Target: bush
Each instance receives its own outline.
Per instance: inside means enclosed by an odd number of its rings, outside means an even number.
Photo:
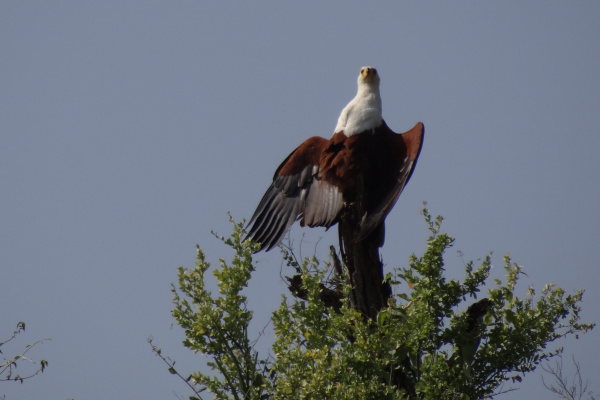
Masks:
[[[217,399],[479,399],[499,392],[504,382],[520,382],[523,375],[533,370],[544,360],[559,354],[561,349],[547,350],[550,343],[565,336],[593,329],[594,324],[579,322],[583,290],[568,295],[559,287],[547,284],[537,296],[534,288],[528,288],[524,298],[514,292],[523,269],[506,255],[504,259],[505,283],[497,279],[484,298],[478,299],[489,277],[492,257],[486,256],[477,268],[472,261],[466,264],[466,275],[462,281],[444,278],[444,255],[455,239],[440,231],[441,216],[434,219],[425,208],[423,213],[430,232],[425,253],[419,257],[412,255],[409,266],[386,276],[395,293],[375,320],[365,318],[346,301],[350,288],[339,276],[335,283],[326,282],[327,270],[315,257],[298,262],[288,253],[284,254],[288,264],[300,270],[302,298],[283,296],[282,303],[272,316],[275,337],[272,357],[261,357],[251,346],[247,328],[253,316],[243,292],[253,272],[252,255],[258,248],[255,244],[243,241],[243,224],[235,223],[232,237],[221,239],[233,249],[235,255],[229,265],[221,258],[220,268],[213,271],[218,281],[219,294],[214,296],[205,288],[205,275],[210,266],[199,247],[196,266],[192,269],[179,268],[179,285],[173,287],[175,308],[172,314],[185,332],[184,346],[207,357],[211,373],[195,372],[184,378],[156,346],[152,348],[169,366],[169,371],[182,377],[194,392],[190,399],[198,399],[206,389]],[[338,292],[343,300],[338,308],[324,300],[324,292]]]

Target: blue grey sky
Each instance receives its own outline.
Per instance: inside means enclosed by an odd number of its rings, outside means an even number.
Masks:
[[[521,2],[302,2],[106,1],[98,2],[58,1],[5,1],[0,4],[0,196],[1,333],[5,338],[19,320],[28,323],[21,346],[45,336],[53,339],[32,350],[31,357],[51,362],[45,374],[22,384],[0,384],[7,399],[172,399],[190,394],[151,352],[145,338],[151,336],[185,373],[200,369],[204,360],[182,348],[183,331],[173,324],[170,286],[179,265],[194,266],[196,243],[206,250],[213,263],[232,254],[209,231],[229,234],[228,211],[238,220],[250,217],[277,167],[292,149],[311,135],[331,136],[341,110],[354,95],[359,68],[369,64],[380,72],[384,119],[393,130],[403,132],[422,120],[427,130],[422,155],[411,181],[388,218],[386,244],[382,252],[387,270],[407,265],[409,254],[423,252],[428,231],[418,211],[426,199],[432,212],[445,216],[444,230],[458,238],[447,258],[448,276],[461,278],[465,259],[480,259],[493,250],[494,277],[502,277],[502,256],[507,252],[525,268],[521,289],[553,282],[568,290],[585,289],[583,319],[599,323],[600,164],[600,2],[525,1]],[[256,314],[255,331],[261,330],[287,290],[281,278],[281,255],[274,251],[256,255],[257,270],[247,294]],[[600,369],[598,330],[557,344],[575,356],[591,379]],[[326,254],[329,243],[337,243],[336,231],[293,227],[290,238],[303,255]],[[517,391],[498,398],[549,399],[538,373],[527,376]],[[269,349],[268,333],[259,342],[260,349]]]

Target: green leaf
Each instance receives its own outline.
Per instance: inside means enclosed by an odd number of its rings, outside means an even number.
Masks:
[[[336,291],[348,295],[352,290],[345,280],[331,284],[329,268],[314,257],[298,259],[290,249],[283,249],[283,260],[301,279],[302,299],[284,295],[279,306],[272,314],[274,338],[271,351],[262,359],[255,349],[255,339],[248,336],[253,315],[244,292],[254,271],[252,255],[259,247],[244,240],[243,224],[235,224],[231,237],[221,239],[232,251],[231,257],[222,257],[213,272],[219,290],[214,294],[206,289],[215,283],[205,281],[205,273],[210,266],[203,251],[198,249],[195,268],[178,268],[178,285],[173,288],[175,306],[172,314],[185,332],[184,346],[206,358],[207,373],[195,372],[183,379],[194,392],[190,399],[198,400],[202,391],[209,390],[214,399],[280,400],[285,399],[371,399],[392,400],[475,399],[491,397],[503,383],[536,368],[540,361],[558,354],[558,350],[546,348],[556,340],[571,334],[578,335],[592,328],[594,324],[580,322],[582,292],[565,296],[564,290],[553,285],[546,286],[538,299],[534,288],[528,288],[526,299],[519,298],[518,278],[523,274],[522,268],[504,256],[506,280],[492,279],[498,287],[490,288],[491,252],[476,265],[473,261],[461,262],[465,278],[461,280],[454,278],[457,267],[446,260],[446,252],[454,243],[453,237],[441,231],[442,217],[433,217],[426,208],[422,213],[429,231],[425,250],[421,256],[410,255],[407,266],[385,276],[395,296],[373,321],[366,319],[353,307],[350,298],[336,311],[325,306],[322,297],[325,288],[335,287]],[[494,305],[490,308],[481,308],[472,300],[486,296]],[[453,269],[453,279],[446,277],[446,269]],[[168,370],[172,374],[178,374],[171,363]]]

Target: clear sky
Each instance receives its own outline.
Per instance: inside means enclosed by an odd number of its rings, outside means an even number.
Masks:
[[[46,336],[53,339],[32,350],[31,357],[50,360],[47,372],[23,384],[0,384],[8,399],[172,399],[190,394],[151,352],[145,338],[151,336],[185,373],[201,368],[204,361],[182,349],[183,331],[173,326],[170,286],[179,265],[194,266],[196,244],[202,245],[215,265],[228,251],[209,231],[229,234],[228,211],[238,220],[250,217],[279,163],[302,141],[312,135],[331,136],[341,109],[354,96],[359,68],[369,64],[380,72],[384,119],[392,129],[403,132],[422,120],[428,129],[421,157],[411,181],[387,221],[387,236],[383,255],[387,270],[407,265],[409,254],[422,252],[428,232],[418,212],[424,199],[433,213],[445,216],[444,230],[458,238],[447,258],[448,276],[462,277],[464,260],[479,259],[494,250],[494,275],[502,277],[502,256],[507,252],[526,269],[521,288],[553,282],[568,290],[585,289],[583,319],[599,323],[600,164],[600,3],[591,1],[453,2],[300,2],[106,1],[98,2],[62,1],[4,1],[0,3],[0,269],[0,337],[9,335],[19,320],[28,323],[21,345]],[[247,294],[256,313],[256,331],[265,325],[286,289],[280,275],[281,263],[278,251],[256,256],[257,271]],[[575,356],[592,379],[600,368],[600,341],[597,329],[579,338],[556,343]],[[329,243],[336,243],[336,232],[293,227],[291,237],[304,255],[325,254]],[[532,374],[506,399],[548,399],[539,374]],[[264,336],[258,345],[268,349],[270,339]]]

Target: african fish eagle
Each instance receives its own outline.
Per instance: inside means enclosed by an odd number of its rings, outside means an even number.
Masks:
[[[356,231],[356,242],[364,239],[378,228],[383,229],[384,220],[394,205],[413,173],[422,145],[424,134],[424,125],[420,122],[407,132],[398,135],[388,127],[382,117],[382,105],[379,88],[380,78],[375,67],[363,67],[358,77],[358,93],[342,111],[332,137],[328,139],[316,136],[306,140],[289,155],[276,170],[272,183],[262,198],[249,223],[248,239],[261,244],[261,249],[269,250],[278,245],[293,223],[299,219],[301,226],[322,226],[328,228],[336,223],[344,209],[359,198],[364,202],[365,213]]]

